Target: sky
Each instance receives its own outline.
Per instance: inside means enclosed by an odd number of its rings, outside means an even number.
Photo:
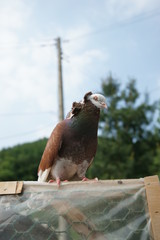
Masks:
[[[73,101],[80,101],[86,92],[90,91],[94,92],[101,92],[101,87],[102,79],[104,79],[111,73],[124,87],[130,78],[135,78],[137,81],[137,87],[142,96],[147,91],[150,96],[150,102],[154,102],[160,98],[160,0],[80,0],[82,1],[64,0],[0,0],[0,149],[11,147],[15,145],[34,141],[44,137],[49,137],[58,120],[58,66],[56,42],[57,37],[61,37],[61,43],[63,54],[62,66],[63,70],[64,104],[66,114],[70,109]]]

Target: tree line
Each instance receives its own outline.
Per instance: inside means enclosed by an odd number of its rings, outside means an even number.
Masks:
[[[101,93],[107,98],[108,110],[101,113],[99,125],[98,147],[95,159],[87,173],[88,178],[98,177],[100,179],[114,179],[137,178],[157,174],[160,176],[160,127],[159,129],[160,119],[157,113],[160,105],[160,100],[151,104],[147,93],[143,96],[141,96],[136,87],[136,80],[130,79],[123,89],[118,80],[109,75],[102,82]],[[0,151],[0,181],[21,180],[37,180],[37,169],[47,141],[47,139],[45,138],[32,143],[28,143],[5,149]]]

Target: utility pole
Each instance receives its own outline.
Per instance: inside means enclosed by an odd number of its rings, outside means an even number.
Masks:
[[[56,43],[58,55],[58,103],[59,117],[59,121],[62,121],[64,118],[64,110],[63,93],[63,88],[62,71],[62,57],[61,40],[59,36],[56,40]],[[59,240],[67,240],[67,223],[65,219],[61,216],[59,216]]]
[[[63,87],[62,72],[62,55],[61,44],[61,40],[59,36],[56,40],[57,42],[56,46],[57,44],[58,58],[58,101],[59,117],[59,121],[62,121],[64,118],[64,111],[63,96]]]

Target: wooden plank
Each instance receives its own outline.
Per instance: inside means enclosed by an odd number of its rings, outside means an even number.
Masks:
[[[22,192],[23,184],[23,182],[12,181],[10,182],[0,182],[0,195],[14,194],[18,194]]]
[[[11,194],[15,194],[16,192],[17,184],[16,180],[15,182],[0,182],[0,194],[2,195]]]
[[[23,186],[23,182],[22,181],[20,182],[18,181],[17,183],[16,194],[20,194],[22,192]]]
[[[151,220],[151,223],[153,235],[154,240],[160,240],[160,186],[159,179],[157,175],[154,176],[146,177],[145,176],[144,180],[146,191],[148,206],[150,216]]]

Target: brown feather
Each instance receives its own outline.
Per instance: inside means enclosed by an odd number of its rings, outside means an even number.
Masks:
[[[52,132],[50,137],[48,141],[42,156],[38,171],[39,172],[40,170],[44,171],[49,168],[54,164],[55,158],[56,158],[62,142],[62,138],[64,130],[64,127],[65,125],[63,121],[59,123],[58,123],[55,128]]]
[[[83,108],[83,104],[81,102],[77,103],[78,102],[73,102],[71,110],[67,115],[66,118],[68,118],[68,119],[72,117],[77,115],[81,110]]]
[[[50,176],[52,179],[73,180],[75,176],[79,179],[83,178],[88,168],[91,164],[96,153],[97,145],[97,136],[98,124],[100,113],[100,109],[95,106],[88,98],[93,93],[89,92],[84,96],[84,101],[79,103],[75,102],[72,105],[72,110],[68,113],[67,118],[58,124],[53,131],[47,143],[46,147],[42,156],[38,171],[40,181],[46,181]]]
[[[84,97],[84,102],[85,104],[88,100],[88,96],[92,95],[92,92],[89,92],[85,94]]]

